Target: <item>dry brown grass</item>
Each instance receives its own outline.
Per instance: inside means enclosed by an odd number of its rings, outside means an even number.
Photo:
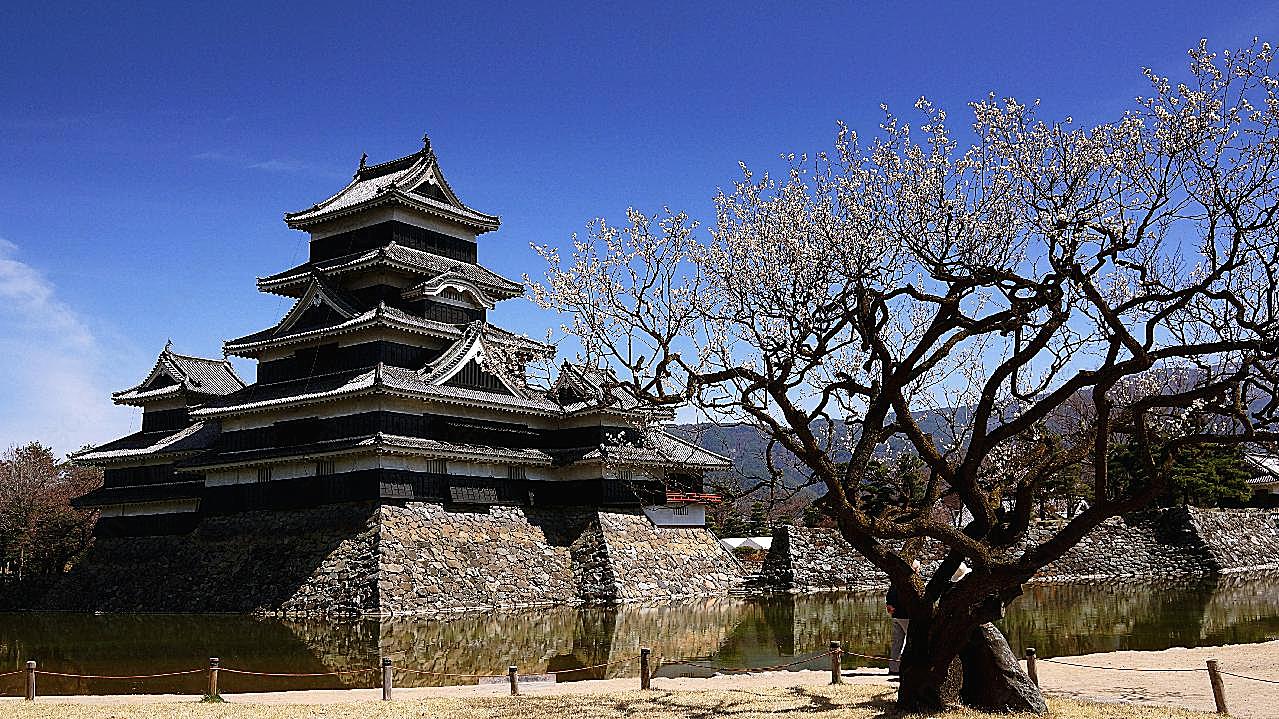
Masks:
[[[330,705],[274,705],[243,703],[213,704],[186,703],[112,706],[108,705],[0,702],[0,715],[8,719],[423,719],[611,719],[626,717],[653,719],[888,719],[903,716],[894,709],[895,690],[867,686],[803,687],[691,691],[632,691],[601,694],[508,697],[434,698],[423,700]],[[1060,719],[1202,719],[1213,715],[1172,709],[1050,699],[1051,716]],[[969,710],[957,710],[938,715],[944,719],[977,719],[993,716]]]

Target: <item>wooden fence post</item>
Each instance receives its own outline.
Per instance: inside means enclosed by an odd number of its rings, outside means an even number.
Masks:
[[[1217,712],[1224,715],[1229,713],[1227,705],[1224,687],[1224,683],[1219,672],[1218,660],[1214,659],[1209,659],[1206,663]]]
[[[26,670],[27,676],[25,700],[34,701],[36,694],[36,661],[26,661]]]
[[[843,653],[840,641],[830,641],[830,653],[831,685],[842,684],[842,657]]]
[[[207,696],[212,700],[216,700],[219,696],[218,677],[220,665],[220,661],[218,657],[209,657],[208,680],[208,687]]]
[[[390,701],[392,697],[393,681],[393,676],[392,659],[384,657],[381,661],[382,673],[382,700],[386,701]]]
[[[647,647],[643,647],[640,651],[640,688],[643,690],[650,688],[651,675],[650,660],[651,649]]]
[[[1025,650],[1025,656],[1027,667],[1027,673],[1029,677],[1036,686],[1039,686],[1039,681],[1037,673],[1037,663],[1036,665],[1037,655],[1035,647],[1027,647]]]
[[[517,665],[512,665],[508,667],[508,674],[511,696],[519,695],[517,671]]]

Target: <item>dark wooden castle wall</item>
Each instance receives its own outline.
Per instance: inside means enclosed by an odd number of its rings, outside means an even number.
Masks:
[[[215,452],[238,452],[279,447],[295,447],[322,441],[370,436],[378,433],[443,441],[455,443],[510,448],[562,449],[595,446],[617,435],[631,442],[636,439],[634,430],[593,426],[546,431],[533,429],[523,424],[430,414],[415,414],[386,411],[371,411],[326,418],[305,418],[279,422],[267,427],[222,432],[215,447]]]
[[[341,347],[336,343],[301,349],[289,357],[258,363],[258,384],[272,384],[338,372],[370,369],[380,362],[387,365],[412,369],[420,368],[440,354],[441,350],[414,346],[390,341],[376,341]]]
[[[310,262],[319,262],[366,250],[382,247],[393,241],[397,244],[429,252],[452,259],[474,264],[477,260],[477,248],[474,242],[397,221],[389,221],[310,241]]]

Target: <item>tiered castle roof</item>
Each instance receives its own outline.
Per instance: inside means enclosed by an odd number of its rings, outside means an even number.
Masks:
[[[373,166],[366,166],[364,157],[351,183],[331,197],[305,210],[286,214],[284,218],[291,228],[304,230],[346,216],[382,207],[399,206],[462,225],[479,233],[496,230],[500,223],[499,218],[469,208],[459,200],[439,169],[429,138],[424,136],[422,149],[415,154]]]
[[[588,479],[609,463],[691,472],[726,468],[726,459],[649,426],[643,419],[657,416],[607,370],[564,363],[553,387],[536,387],[527,380],[526,364],[553,356],[555,348],[491,325],[486,314],[499,302],[522,295],[522,286],[479,265],[475,237],[499,227],[500,219],[465,206],[444,178],[428,140],[418,153],[370,167],[363,160],[350,185],[312,208],[284,216],[289,227],[310,232],[310,256],[305,263],[258,280],[259,290],[297,299],[277,324],[224,343],[224,353],[258,360],[258,381],[245,385],[226,362],[178,355],[167,346],[143,383],[113,395],[115,402],[144,407],[143,431],[78,456],[79,460],[121,469],[108,473],[107,486],[81,500],[81,504],[181,501],[247,481],[272,480],[269,467],[287,468],[289,486],[304,492],[322,477],[354,485],[376,468],[373,496],[443,496],[440,483],[490,481],[474,473],[506,464],[511,482],[524,482],[524,468],[541,472],[542,484]],[[439,481],[433,460],[455,462],[472,473]],[[298,473],[302,462],[316,462],[311,486]],[[329,484],[324,496],[354,498]],[[345,460],[345,471],[324,463]]]

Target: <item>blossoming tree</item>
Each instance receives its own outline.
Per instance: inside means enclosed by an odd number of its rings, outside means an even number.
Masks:
[[[619,380],[657,406],[690,404],[712,417],[753,423],[797,458],[820,485],[844,538],[890,577],[912,619],[898,696],[903,708],[931,711],[957,698],[979,705],[1044,711],[1042,698],[1021,672],[1001,635],[990,625],[1036,571],[1061,556],[1105,519],[1139,509],[1163,491],[1160,468],[1194,445],[1275,441],[1279,400],[1279,101],[1270,45],[1255,42],[1243,51],[1214,53],[1200,43],[1183,85],[1146,70],[1152,91],[1116,120],[1088,128],[1039,118],[1036,105],[992,96],[972,103],[972,134],[961,142],[940,110],[921,98],[917,127],[889,113],[868,143],[842,125],[832,153],[789,157],[790,171],[781,178],[749,172],[715,199],[716,221],[705,231],[681,212],[649,216],[632,210],[620,227],[597,220],[565,255],[550,247],[536,248],[550,265],[545,281],[529,283],[538,304],[571,314],[565,329],[579,337],[587,355],[618,370]],[[904,444],[925,463],[925,483],[894,502],[868,504],[860,485],[869,463]],[[1067,467],[1091,479],[1091,505],[1054,531],[1030,533],[1038,489]],[[1133,449],[1152,481],[1119,487],[1107,475],[1109,447],[1119,441]],[[930,542],[945,557],[930,578],[912,573],[914,553]],[[962,503],[965,521],[957,524],[936,508],[945,500]],[[950,418],[947,432],[925,431],[923,415]],[[951,577],[962,561],[973,570],[957,582]]]

